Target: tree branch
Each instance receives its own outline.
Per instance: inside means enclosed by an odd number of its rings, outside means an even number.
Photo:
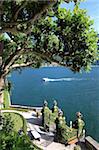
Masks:
[[[5,73],[13,63],[19,56],[24,50],[25,49],[19,49],[21,50],[17,50],[11,55],[10,56],[3,65],[3,67],[2,67]]]
[[[9,31],[12,33],[18,32],[22,32],[18,30],[17,27],[18,24],[22,24],[21,25],[25,23],[28,24],[29,23],[30,24],[27,30],[25,31],[24,32],[24,33],[28,33],[30,30],[31,26],[34,22],[35,20],[40,18],[42,14],[42,12],[43,14],[45,10],[46,12],[46,8],[47,9],[53,5],[56,1],[52,1],[54,2],[50,2],[50,4],[47,4],[42,7],[41,11],[40,11],[33,16],[31,17],[33,18],[25,21],[18,21],[12,22],[8,23],[10,22],[6,22],[2,21],[4,22],[1,21],[2,29],[1,28],[0,33],[6,32]],[[21,5],[18,11],[17,9],[17,13],[16,11],[14,18],[16,19],[17,16],[19,12],[26,4],[25,2],[22,6],[21,8]],[[12,20],[14,20],[13,18]]]
[[[37,62],[31,61],[33,62],[29,62],[25,64],[26,63],[19,64],[15,64],[8,68],[4,74],[2,75],[5,76],[11,71],[9,70],[11,70],[19,68],[31,66],[33,64]]]
[[[10,67],[10,69],[21,68],[22,67],[26,67],[31,65],[35,62],[27,62],[29,63],[24,64],[26,63],[19,64],[15,64]]]
[[[51,57],[52,56],[46,53],[41,52],[39,51],[40,52],[34,51],[33,52],[34,54],[38,56],[42,59],[48,61],[46,62],[54,63],[58,65],[67,67],[67,65]]]
[[[3,1],[4,0],[0,1],[0,16],[2,13],[2,9]]]
[[[51,57],[52,56],[47,53],[45,53],[38,51],[33,51],[33,55],[34,53],[36,57],[37,56],[43,60],[47,60],[45,61],[52,63],[53,65],[53,63],[57,64],[57,66],[61,65],[59,66],[65,66],[66,68],[67,65]],[[9,70],[16,68],[25,67],[30,66],[35,63],[36,63],[36,60],[30,62],[28,62],[25,64],[26,63],[18,64],[13,64],[11,67],[12,62],[8,65],[6,66],[6,70],[7,70],[6,73],[7,75],[8,70],[7,69],[11,69]],[[31,49],[27,49],[25,50],[30,50],[31,52]],[[14,59],[15,59],[15,58],[14,57]],[[14,60],[13,59],[13,61],[14,61]]]
[[[42,9],[42,10],[38,12],[35,16],[31,16],[33,17],[28,21],[26,22],[30,24],[26,33],[28,34],[30,31],[32,24],[41,17],[41,16],[47,9],[55,4],[55,1],[53,1],[53,3],[52,1],[50,5],[46,4]]]
[[[14,11],[15,9],[15,12],[13,11],[15,13],[9,22],[4,22],[4,20],[2,21],[1,19],[1,27],[0,34],[4,32],[9,32],[13,33],[20,32],[29,33],[32,25],[36,20],[40,18],[43,13],[50,7],[54,5],[58,0],[50,1],[45,1],[46,3],[43,5],[41,5],[42,3],[39,4],[42,6],[42,9],[38,12],[32,16],[33,17],[29,19],[24,21],[23,19],[23,21],[19,21],[18,19],[18,15],[21,10],[26,6],[27,3],[28,5],[28,1],[26,0],[24,3],[24,0],[20,7],[18,7],[18,9],[16,4]],[[23,24],[25,23],[29,25],[26,30],[25,28],[24,31],[19,30],[17,27],[17,25]],[[3,1],[1,1],[0,4],[3,8]],[[68,3],[70,0],[63,0]],[[36,2],[38,1],[33,0]]]
[[[20,11],[21,10],[22,10],[27,3],[27,1],[23,2],[23,3],[17,10],[14,16],[14,20],[17,20],[18,15]]]

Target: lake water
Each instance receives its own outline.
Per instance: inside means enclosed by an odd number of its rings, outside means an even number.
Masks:
[[[91,72],[89,73],[75,74],[69,70],[63,67],[48,67],[50,68],[45,67],[47,68],[35,69],[31,69],[29,68],[22,70],[21,74],[16,71],[13,72],[10,78],[13,84],[11,100],[12,100],[12,104],[19,104],[33,106],[42,106],[44,100],[46,99],[49,103],[49,107],[52,107],[54,98],[56,100],[57,100],[59,106],[64,112],[64,116],[65,114],[67,122],[68,124],[70,120],[75,120],[75,114],[77,111],[81,111],[83,113],[83,117],[85,121],[86,125],[86,130],[87,130],[86,134],[89,135],[93,136],[93,138],[99,141],[99,67],[93,67]],[[43,78],[48,78],[46,77],[56,79],[67,78],[67,80],[63,81],[62,80],[55,82],[45,82],[44,83]]]

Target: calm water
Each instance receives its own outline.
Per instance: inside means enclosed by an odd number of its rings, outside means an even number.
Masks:
[[[13,83],[12,96],[11,95],[12,103],[14,104],[18,104],[34,106],[42,106],[44,100],[47,99],[48,102],[50,107],[52,106],[53,102],[55,98],[58,102],[59,107],[63,110],[68,124],[70,120],[75,120],[75,113],[80,110],[83,114],[86,125],[87,134],[92,136],[99,141],[99,68],[97,67],[93,67],[91,72],[89,73],[75,74],[73,73],[69,70],[65,68],[61,67],[51,67],[49,68],[33,69],[27,68],[29,69],[24,69],[20,75],[17,71],[13,72],[10,78],[10,79]],[[50,82],[45,82],[41,79],[45,77],[52,78],[68,78],[72,79],[68,81]]]

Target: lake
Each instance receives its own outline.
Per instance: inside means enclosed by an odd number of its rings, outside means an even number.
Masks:
[[[17,71],[13,71],[13,72],[9,78],[12,81],[13,85],[11,98],[12,104],[16,104],[34,106],[42,106],[44,100],[47,100],[50,108],[51,108],[53,104],[53,100],[57,100],[58,104],[58,105],[64,112],[64,114],[66,118],[67,124],[69,124],[69,121],[72,120],[74,121],[76,116],[75,115],[76,111],[81,111],[83,115],[83,118],[85,122],[86,126],[86,134],[91,136],[95,139],[99,141],[99,67],[95,66],[92,69],[90,73],[78,73],[74,74],[73,72],[66,68],[62,67],[48,67],[37,69],[30,69],[32,68],[23,69],[21,73]],[[60,79],[64,78],[66,79],[62,81],[62,80],[50,82],[45,82],[44,83],[43,78]]]

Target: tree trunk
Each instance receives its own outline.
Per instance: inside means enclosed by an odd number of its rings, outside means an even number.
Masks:
[[[4,102],[3,94],[5,82],[5,80],[2,76],[0,79],[0,108],[4,107],[3,106],[3,100]]]

